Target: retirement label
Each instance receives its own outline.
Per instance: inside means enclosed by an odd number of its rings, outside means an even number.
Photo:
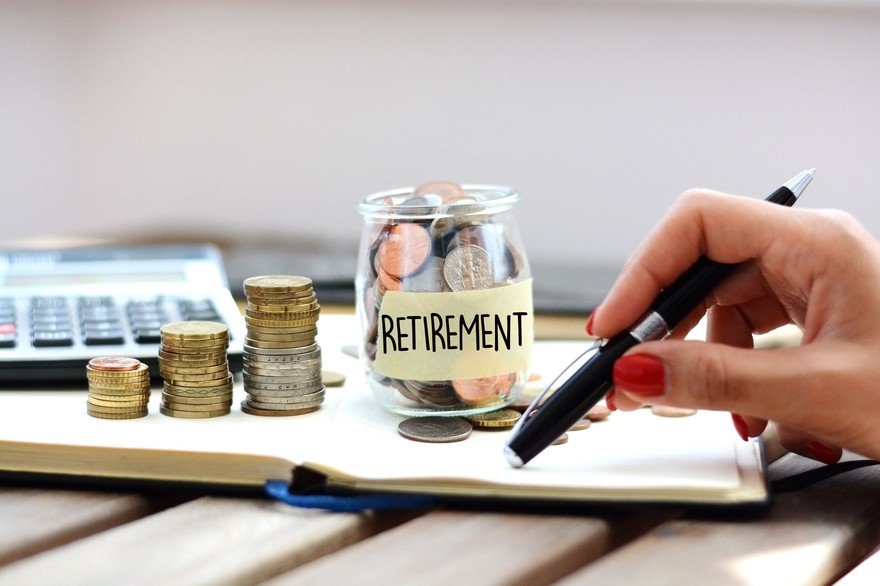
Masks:
[[[455,292],[410,292],[388,291],[383,296],[378,318],[377,352],[374,367],[377,372],[391,378],[434,381],[478,378],[505,374],[528,369],[534,335],[534,319],[532,303],[532,279],[517,284],[482,290]]]

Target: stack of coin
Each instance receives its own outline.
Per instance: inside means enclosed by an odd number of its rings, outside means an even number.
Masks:
[[[150,383],[148,367],[137,359],[125,357],[100,357],[90,360],[86,368],[89,385],[89,394],[87,404],[87,413],[93,417],[105,419],[132,419],[146,416],[148,412],[148,403],[150,395]]]
[[[202,321],[187,321],[167,324],[160,328],[161,342],[159,353],[159,366],[164,382],[160,412],[171,417],[196,419],[216,417],[229,413],[232,400],[232,376],[228,368],[227,350],[229,339],[228,327],[221,323]]]
[[[248,396],[241,404],[243,412],[254,415],[269,416],[283,416],[304,414],[318,409],[323,402],[324,390],[321,374],[321,352],[316,342],[317,322],[320,310],[310,281],[307,277],[274,275],[249,278],[244,283],[244,290],[248,300],[246,311],[247,336],[245,340],[243,356],[244,367],[243,371],[244,387]]]

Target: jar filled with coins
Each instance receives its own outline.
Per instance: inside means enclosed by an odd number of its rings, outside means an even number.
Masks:
[[[509,187],[436,182],[373,194],[359,201],[358,209],[365,219],[356,280],[358,318],[362,327],[361,353],[370,387],[381,406],[403,415],[468,415],[500,409],[514,401],[525,383],[533,339],[532,285],[529,267],[512,211],[520,196]]]

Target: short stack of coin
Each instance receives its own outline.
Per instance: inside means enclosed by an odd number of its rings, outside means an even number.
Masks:
[[[89,387],[89,394],[87,404],[87,413],[93,417],[105,419],[131,419],[143,417],[148,414],[148,404],[150,396],[150,383],[148,367],[137,359],[125,357],[100,357],[90,360],[86,368]]]
[[[318,319],[320,310],[310,279],[305,277],[273,275],[248,278],[244,283],[244,290],[248,300],[245,317],[247,329],[243,355],[244,367],[243,371],[244,387],[248,396],[241,404],[243,412],[254,415],[269,416],[283,416],[304,414],[318,409],[325,398],[321,374],[321,353],[316,341]]]
[[[229,370],[227,352],[229,337],[228,327],[221,323],[201,321],[188,321],[166,324],[160,328],[161,342],[159,353],[159,366],[164,382],[160,412],[165,415],[180,418],[200,419],[221,416],[229,413],[232,401],[232,376]]]

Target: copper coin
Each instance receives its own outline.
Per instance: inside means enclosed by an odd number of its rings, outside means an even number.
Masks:
[[[569,438],[567,433],[564,433],[551,443],[551,445],[561,445],[567,443]]]
[[[470,405],[477,405],[492,401],[500,397],[506,397],[516,379],[516,373],[512,373],[505,375],[456,380],[451,383],[458,398],[463,402]]]
[[[448,443],[460,441],[468,438],[472,432],[473,426],[465,420],[457,417],[447,417],[432,416],[428,417],[416,417],[403,420],[398,426],[398,431],[401,436],[411,440],[432,443]]]
[[[382,292],[390,290],[393,291],[400,291],[404,290],[404,286],[402,282],[380,267],[379,269],[377,281],[380,287]]]
[[[413,194],[413,198],[424,197],[428,195],[438,195],[443,203],[448,203],[453,202],[459,198],[466,197],[466,194],[459,184],[448,182],[437,181],[424,183],[415,188]]]
[[[408,276],[418,271],[431,255],[432,247],[432,241],[429,233],[425,228],[417,224],[405,223],[390,227],[386,238],[380,245],[377,256],[380,267],[391,276],[398,279]]]
[[[90,360],[88,364],[91,368],[97,371],[106,371],[110,372],[121,371],[128,371],[137,369],[141,363],[136,359],[128,357],[109,356],[107,357],[97,357]]]
[[[600,402],[590,409],[585,417],[593,421],[598,421],[606,419],[610,416],[611,410],[603,403],[605,402]]]
[[[654,405],[650,407],[652,414],[664,417],[684,417],[691,416],[697,413],[696,409],[673,407],[674,406]]]
[[[578,431],[582,430],[587,429],[591,426],[591,421],[586,418],[582,418],[576,422],[570,427],[568,431]]]

